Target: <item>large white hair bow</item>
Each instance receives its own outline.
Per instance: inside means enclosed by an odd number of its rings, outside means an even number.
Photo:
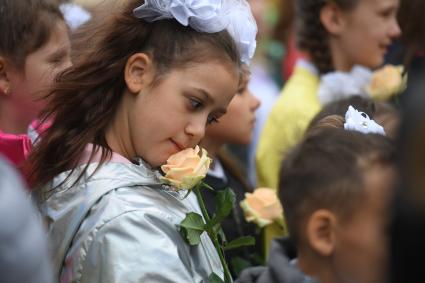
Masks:
[[[351,72],[343,72],[337,71],[326,74],[321,77],[321,82],[319,86],[318,93],[318,97],[320,102],[324,105],[334,101],[342,99],[347,98],[354,95],[359,95],[365,97],[369,96],[367,92],[366,87],[369,83],[373,72],[369,69],[359,65],[357,65],[352,68]]]
[[[349,130],[361,132],[365,134],[372,133],[380,134],[385,135],[384,128],[377,123],[373,120],[369,118],[367,114],[363,112],[360,112],[350,105],[347,112],[346,111],[344,129]]]
[[[86,10],[80,6],[76,4],[70,3],[64,3],[66,4],[61,4],[59,8],[63,15],[67,24],[72,31],[76,30],[79,27],[87,22],[91,19],[91,14]]]
[[[215,33],[226,29],[234,39],[238,47],[241,57],[242,62],[248,64],[253,56],[256,48],[256,40],[257,26],[251,12],[249,4],[244,0],[145,0],[144,4],[138,7],[134,11],[134,15],[149,22],[165,19],[175,18],[181,24],[185,26],[189,26],[200,32]]]

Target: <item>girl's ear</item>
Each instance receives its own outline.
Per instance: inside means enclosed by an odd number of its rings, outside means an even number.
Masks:
[[[345,22],[343,17],[344,17],[343,11],[335,5],[333,4],[327,4],[321,9],[320,14],[320,20],[324,27],[325,27],[326,31],[332,35],[339,35],[343,31],[344,25]]]
[[[10,83],[6,69],[7,69],[6,64],[4,58],[0,56],[0,96],[5,96],[9,95],[11,86],[10,87]]]
[[[140,93],[142,90],[150,85],[154,78],[155,72],[152,60],[147,54],[143,53],[136,53],[129,58],[126,64],[125,69],[125,81],[129,92],[136,94]]]
[[[306,238],[308,243],[313,250],[322,256],[326,257],[331,255],[334,251],[336,243],[335,226],[337,224],[335,215],[330,211],[323,209],[321,209],[314,212],[310,217],[307,222],[306,233],[307,233]]]

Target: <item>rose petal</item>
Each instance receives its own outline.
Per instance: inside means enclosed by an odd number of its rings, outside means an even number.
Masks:
[[[197,154],[196,149],[188,148],[187,148],[171,156],[167,159],[167,164],[170,165],[175,165],[180,166],[187,158],[197,156]]]
[[[174,168],[169,171],[168,172],[165,177],[171,179],[182,181],[185,176],[192,176],[193,174],[193,169],[188,167],[183,167],[185,168]]]

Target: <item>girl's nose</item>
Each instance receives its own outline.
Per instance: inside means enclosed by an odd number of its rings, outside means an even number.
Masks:
[[[251,107],[252,105],[251,109],[254,111],[256,111],[261,105],[261,103],[259,99],[253,95],[251,91],[249,91],[249,93],[251,100]]]
[[[393,38],[397,38],[401,36],[402,32],[398,23],[396,19],[394,19],[393,22],[392,27],[391,25],[390,36]]]
[[[201,117],[202,116],[198,116],[187,124],[185,130],[186,134],[190,136],[192,140],[194,140],[198,142],[203,138],[205,134],[206,120]]]

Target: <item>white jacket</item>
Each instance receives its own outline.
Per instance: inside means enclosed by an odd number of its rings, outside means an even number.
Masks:
[[[71,188],[68,188],[78,174],[77,170],[68,182],[53,191],[51,196],[41,205],[41,210],[49,224],[49,232],[55,275],[62,282],[106,283],[111,282],[129,283],[134,282],[206,282],[209,275],[213,272],[223,278],[223,270],[218,256],[212,243],[206,233],[202,234],[202,242],[197,246],[189,246],[183,239],[178,230],[178,225],[185,217],[186,213],[193,212],[201,213],[196,197],[193,193],[183,200],[186,192],[178,193],[171,191],[162,185],[158,178],[159,173],[151,170],[141,160],[140,165],[109,162],[103,165],[91,178],[87,179],[95,170],[97,163],[91,164],[84,180]],[[61,183],[69,172],[63,172],[54,178],[49,187],[51,188]]]

